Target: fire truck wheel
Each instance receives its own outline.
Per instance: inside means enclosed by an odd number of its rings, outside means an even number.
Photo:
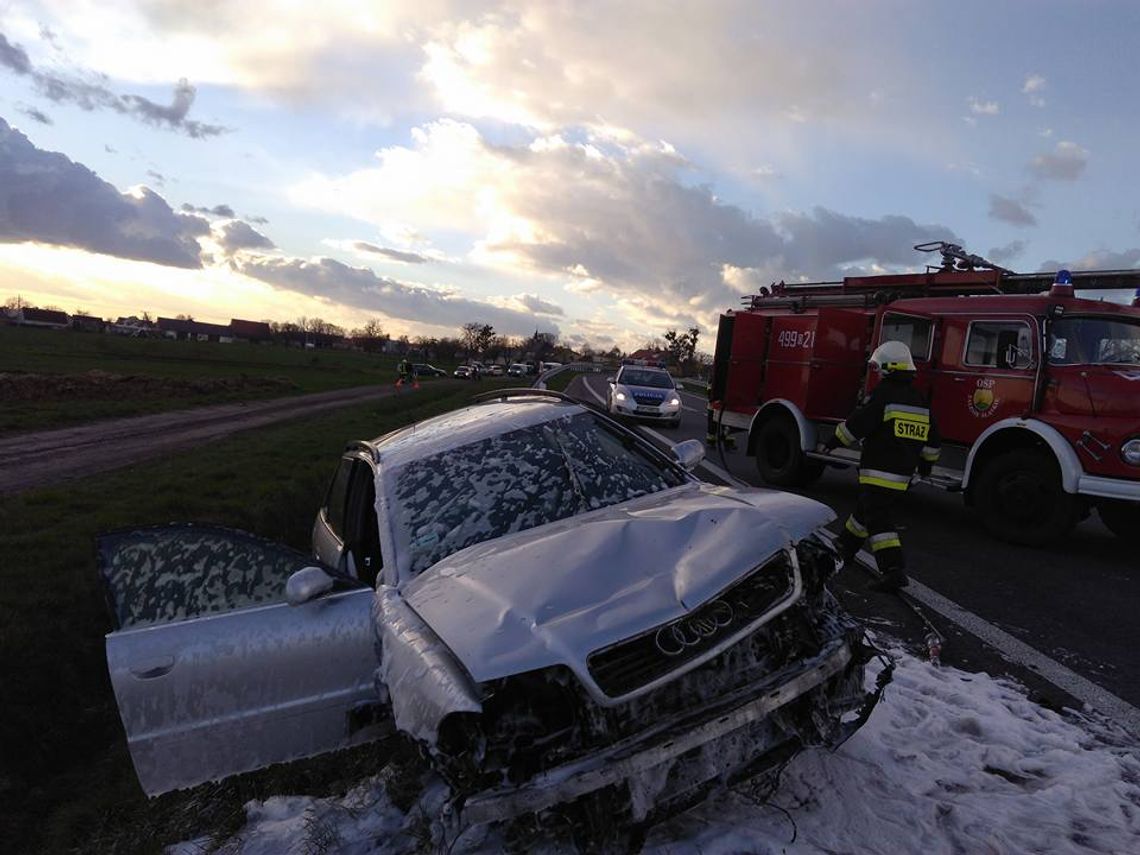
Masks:
[[[757,435],[755,450],[758,471],[766,483],[786,487],[799,486],[812,482],[822,474],[823,466],[806,458],[800,447],[798,428],[793,420],[786,416],[777,416],[770,419],[761,426]]]
[[[1041,545],[1065,535],[1076,522],[1078,506],[1074,497],[1064,492],[1055,461],[1041,451],[1030,449],[1019,449],[1000,455],[989,462],[981,472],[974,489],[975,502],[984,526],[994,537],[1014,543],[1033,546]]]
[[[1125,539],[1134,539],[1140,528],[1140,505],[1131,502],[1119,501],[1103,501],[1098,504],[1098,513],[1103,523],[1118,537]]]

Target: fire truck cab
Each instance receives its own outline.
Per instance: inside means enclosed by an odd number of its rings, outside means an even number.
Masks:
[[[1114,534],[1135,540],[1140,529],[1140,306],[1076,297],[1074,289],[1137,288],[1140,271],[1094,271],[1071,274],[1013,274],[949,244],[938,244],[944,264],[925,273],[846,278],[840,282],[779,284],[745,300],[745,309],[725,313],[720,320],[710,392],[710,414],[724,429],[747,432],[747,448],[768,484],[798,486],[818,477],[826,466],[855,466],[859,452],[839,449],[827,455],[816,450],[879,380],[867,367],[868,356],[878,344],[892,339],[908,344],[917,365],[915,385],[926,394],[943,441],[943,455],[926,483],[963,494],[993,535],[1014,542],[1038,545],[1063,534],[1094,508]]]

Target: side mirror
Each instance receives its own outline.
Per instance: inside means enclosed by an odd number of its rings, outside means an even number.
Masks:
[[[332,589],[334,585],[334,579],[320,567],[309,566],[295,572],[289,577],[286,587],[286,598],[289,605],[294,606],[301,605],[314,599]]]
[[[608,377],[606,381],[608,383],[612,385],[612,384],[616,384],[616,378],[614,377]]]
[[[673,445],[671,451],[681,466],[687,471],[693,471],[705,457],[705,448],[703,443],[696,439],[689,439]]]

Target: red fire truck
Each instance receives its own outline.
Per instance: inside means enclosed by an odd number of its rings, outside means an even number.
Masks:
[[[1062,535],[1094,508],[1113,533],[1136,542],[1140,522],[1140,270],[1016,274],[964,252],[960,246],[940,242],[915,249],[942,252],[942,262],[923,273],[854,277],[835,282],[776,284],[744,299],[745,307],[720,316],[710,395],[710,416],[724,431],[747,432],[746,448],[766,482],[780,486],[800,486],[818,477],[826,466],[856,466],[859,452],[840,449],[827,455],[816,450],[878,380],[867,368],[868,355],[881,342],[895,339],[909,345],[917,367],[915,385],[927,394],[943,441],[943,455],[926,483],[963,494],[992,534],[1015,543],[1040,544]],[[1075,296],[1074,289],[1137,289],[1132,305]]]

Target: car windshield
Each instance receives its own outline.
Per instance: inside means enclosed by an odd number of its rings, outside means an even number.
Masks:
[[[1140,364],[1140,322],[1136,321],[1101,317],[1065,317],[1054,322],[1051,327],[1049,348],[1050,362],[1054,364]]]
[[[631,369],[627,368],[622,371],[619,382],[626,385],[659,388],[675,388],[671,377],[667,372],[638,369]]]
[[[678,470],[649,455],[626,434],[606,425],[590,413],[579,413],[495,436],[411,462],[396,471],[392,499],[393,533],[396,539],[401,575],[416,575],[452,553],[474,544],[622,502],[682,484],[686,477]]]

